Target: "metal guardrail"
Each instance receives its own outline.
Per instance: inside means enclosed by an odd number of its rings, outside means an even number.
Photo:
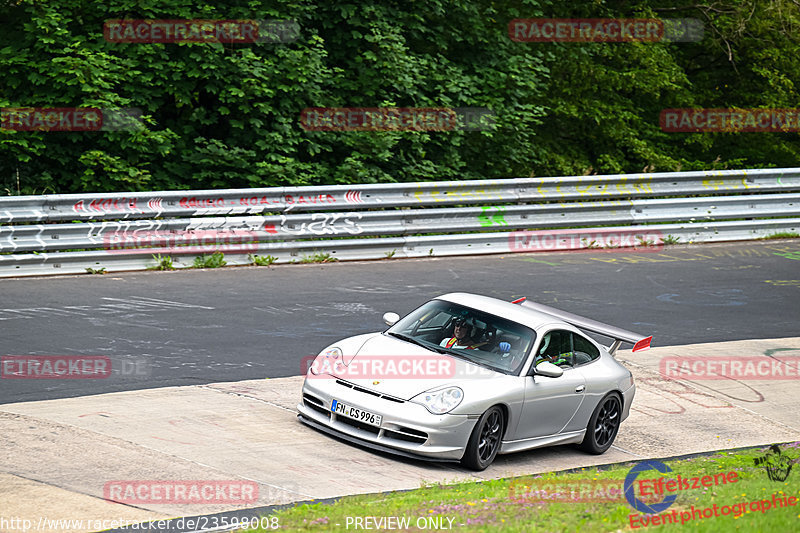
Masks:
[[[574,249],[592,245],[592,229],[640,235],[644,241],[695,242],[750,239],[782,232],[797,232],[800,224],[800,169],[754,170],[417,183],[199,191],[0,197],[0,277],[84,272],[89,268],[113,271],[142,269],[154,264],[151,254],[164,253],[174,257],[176,267],[190,266],[195,256],[218,249],[225,252],[227,264],[248,264],[250,254],[275,256],[277,263],[299,261],[318,252],[343,260],[435,256],[544,250],[549,248],[516,246],[527,230],[546,230],[553,240]],[[574,234],[587,235],[576,241]]]
[[[670,173],[565,177],[530,178],[507,180],[483,180],[338,186],[298,187],[133,193],[116,193],[89,195],[47,195],[0,198],[0,223],[43,222],[76,220],[136,219],[158,217],[225,216],[238,214],[289,213],[317,211],[331,211],[467,204],[523,203],[561,201],[587,201],[652,197],[800,191],[800,169],[770,169],[764,170],[678,172]]]

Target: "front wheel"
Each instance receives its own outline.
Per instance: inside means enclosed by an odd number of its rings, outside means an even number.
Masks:
[[[494,406],[485,412],[478,421],[474,428],[468,441],[464,456],[461,460],[462,465],[473,470],[481,471],[487,468],[494,460],[500,447],[504,422],[503,410],[499,406]]]
[[[617,394],[611,393],[601,400],[591,417],[588,425],[584,439],[581,443],[580,447],[587,452],[594,454],[602,454],[611,446],[617,434],[621,420],[621,402]]]

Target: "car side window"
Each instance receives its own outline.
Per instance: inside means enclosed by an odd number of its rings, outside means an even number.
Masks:
[[[536,356],[534,360],[534,366],[543,361],[548,361],[562,368],[571,368],[573,364],[572,333],[564,330],[552,330],[543,337],[542,341],[537,350]]]
[[[574,362],[575,367],[598,359],[600,355],[598,348],[587,339],[577,334],[573,334]]]

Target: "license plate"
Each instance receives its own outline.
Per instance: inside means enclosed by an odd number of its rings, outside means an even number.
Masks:
[[[331,411],[339,415],[342,415],[375,426],[381,426],[382,416],[356,407],[344,404],[333,398],[331,407]]]

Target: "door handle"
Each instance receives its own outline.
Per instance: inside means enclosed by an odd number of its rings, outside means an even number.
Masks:
[[[576,393],[582,393],[585,389],[585,385],[579,385],[575,390]]]

